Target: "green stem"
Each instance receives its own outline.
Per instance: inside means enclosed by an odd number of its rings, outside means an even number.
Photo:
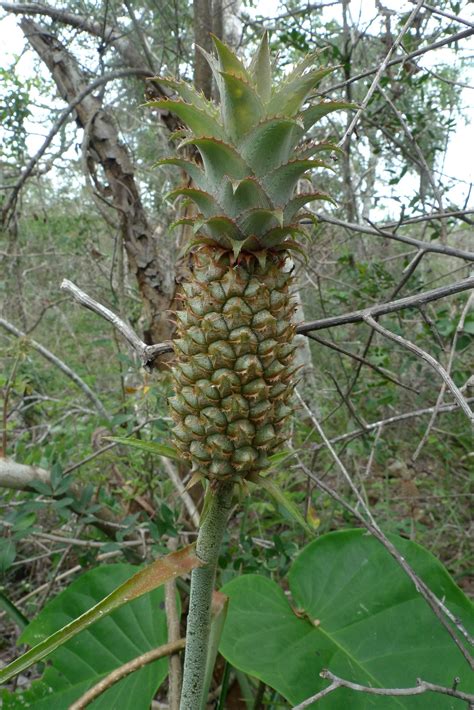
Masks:
[[[206,565],[192,571],[190,599],[187,626],[186,645],[183,682],[180,710],[198,710],[205,705],[203,697],[210,628],[212,594],[214,585],[219,552],[223,535],[229,518],[234,484],[227,482],[217,484],[211,495],[208,508],[200,528],[196,550],[197,555]]]

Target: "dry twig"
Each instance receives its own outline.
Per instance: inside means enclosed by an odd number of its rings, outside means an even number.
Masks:
[[[390,697],[403,697],[420,695],[426,692],[433,692],[442,694],[464,700],[470,703],[474,703],[474,695],[457,690],[455,686],[459,680],[455,679],[453,687],[449,688],[428,682],[421,679],[417,679],[417,686],[410,688],[381,688],[364,686],[341,678],[337,676],[327,669],[323,669],[319,675],[321,677],[332,681],[330,685],[325,688],[301,703],[293,707],[292,710],[303,710],[333,692],[338,688],[347,688],[356,692],[361,692],[369,694]]]
[[[463,395],[448,373],[439,362],[428,353],[421,348],[401,336],[396,334],[382,326],[370,315],[366,315],[363,320],[371,327],[383,335],[409,350],[429,364],[440,376],[446,385],[450,390],[461,408],[472,423],[474,423],[474,414],[465,399]]]
[[[69,710],[82,710],[99,696],[116,683],[123,678],[148,664],[184,649],[185,645],[185,639],[183,638],[172,643],[168,643],[141,655],[116,669],[113,671],[85,693],[79,699],[69,706]]]

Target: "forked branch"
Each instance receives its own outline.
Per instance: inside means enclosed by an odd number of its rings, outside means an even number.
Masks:
[[[364,686],[341,678],[337,676],[327,669],[323,669],[319,675],[325,679],[331,680],[331,684],[316,694],[312,696],[296,706],[291,710],[303,710],[333,692],[339,688],[347,688],[354,691],[374,695],[389,697],[403,697],[420,695],[426,692],[432,692],[446,695],[463,700],[471,704],[474,703],[474,695],[457,690],[456,686],[459,682],[459,679],[454,679],[453,687],[449,688],[428,682],[419,678],[415,687],[407,688],[381,688]]]

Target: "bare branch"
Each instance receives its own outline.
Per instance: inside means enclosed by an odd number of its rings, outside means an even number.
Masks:
[[[365,358],[343,348],[338,344],[314,335],[310,333],[306,333],[305,336],[325,346],[351,358],[375,371],[387,380],[401,387],[419,394],[418,390],[412,386],[404,383],[391,374],[389,371],[374,364]]]
[[[356,692],[361,692],[373,695],[396,697],[402,697],[420,695],[426,692],[433,692],[443,694],[463,700],[470,703],[474,703],[474,695],[460,691],[453,687],[449,688],[428,682],[421,679],[417,679],[417,686],[410,688],[381,688],[365,686],[340,678],[327,669],[323,669],[319,675],[321,677],[332,681],[330,685],[321,691],[292,708],[292,710],[303,710],[341,687],[347,688]],[[456,678],[453,685],[456,686]]]
[[[400,57],[391,60],[386,64],[386,68],[408,61],[429,52],[442,47],[469,37],[474,34],[474,27],[451,35],[443,39],[438,41]],[[377,67],[360,73],[347,80],[331,86],[322,94],[332,94],[334,91],[354,82],[376,73],[380,67]]]
[[[67,365],[49,350],[4,319],[0,317],[0,326],[12,334],[19,338],[24,338],[29,345],[59,369],[80,388],[93,404],[102,417],[109,422],[112,421],[99,398],[82,379]]]
[[[474,302],[474,293],[472,293],[466,303],[455,331],[448,360],[447,369],[447,374],[450,375],[451,371],[459,335],[463,330],[466,317]],[[412,461],[416,461],[424,445],[435,422],[439,409],[442,404],[447,385],[444,379],[431,417],[424,434],[415,451],[412,457]]]
[[[99,87],[111,81],[128,76],[136,76],[151,77],[152,73],[150,71],[138,68],[131,68],[114,71],[97,78],[81,91],[75,97],[61,113],[53,125],[42,145],[35,155],[31,158],[21,176],[11,192],[7,201],[2,210],[2,221],[6,221],[9,213],[14,205],[20,191],[36,165],[51,143],[53,139],[67,119],[74,110],[85,98]]]
[[[375,317],[398,311],[406,308],[417,307],[450,295],[474,288],[474,275],[464,280],[449,285],[397,300],[388,302],[338,316],[331,317],[308,322],[297,327],[297,332],[305,334],[309,332],[337,326],[349,323],[362,322],[367,316]]]
[[[90,297],[90,296],[80,289],[71,281],[64,279],[61,285],[61,289],[71,294],[76,301],[86,308],[100,316],[112,324],[115,329],[125,338],[132,348],[138,355],[144,367],[149,369],[156,357],[163,353],[172,352],[172,348],[170,344],[152,345],[146,345],[126,322],[109,309]]]
[[[171,643],[166,644],[147,652],[124,664],[113,671],[86,692],[76,701],[69,706],[69,710],[82,710],[109,688],[123,678],[150,663],[184,649],[185,647],[185,639],[183,638]]]
[[[387,329],[379,324],[371,315],[365,315],[363,320],[375,330],[405,348],[409,350],[429,364],[440,376],[452,393],[461,408],[472,423],[474,423],[474,413],[470,408],[461,392],[444,368],[439,362],[428,353],[413,343]]]
[[[412,245],[426,252],[438,253],[463,259],[470,261],[474,261],[474,252],[467,251],[446,245],[433,243],[429,243],[409,237],[377,228],[371,228],[364,225],[343,221],[324,213],[316,213],[317,221],[328,223],[348,229],[352,231],[375,236],[383,237]]]
[[[423,4],[423,0],[417,0],[416,6],[412,11],[406,21],[397,37],[393,43],[385,57],[378,68],[375,76],[364,99],[360,105],[338,145],[343,146],[349,138],[358,122],[360,117],[376,90],[384,72],[390,62],[391,57],[401,43],[403,38],[415,19],[420,9]]]
[[[403,413],[391,417],[367,424],[365,429],[354,430],[337,436],[330,439],[331,444],[337,443],[361,436],[372,430],[376,430],[382,426],[388,426],[399,422],[417,418],[433,413],[435,406]],[[438,413],[449,413],[458,409],[458,404],[446,404],[439,408]],[[317,444],[312,446],[312,450],[317,451],[324,447],[324,444]],[[474,402],[474,398],[471,397],[466,400],[469,404]]]
[[[442,16],[465,25],[471,28],[474,28],[474,23],[471,22],[457,15],[441,10],[430,5],[426,3],[423,3],[422,7],[427,10],[436,15]],[[416,0],[410,0],[413,4]]]
[[[385,229],[394,227],[398,228],[404,226],[427,221],[444,219],[457,218],[462,219],[467,217],[467,215],[474,214],[474,210],[470,209],[463,210],[457,210],[438,212],[416,216],[411,218],[404,219],[400,221],[387,223],[382,227]],[[466,220],[471,224],[472,220]]]
[[[21,464],[9,458],[0,458],[0,487],[18,490],[28,490],[35,482],[39,482],[48,484],[50,481],[50,472],[37,466]]]

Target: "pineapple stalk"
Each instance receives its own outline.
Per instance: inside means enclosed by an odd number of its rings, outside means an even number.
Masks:
[[[179,132],[181,147],[193,145],[200,154],[200,161],[174,157],[159,161],[185,169],[194,183],[171,192],[172,197],[182,196],[196,204],[197,217],[180,221],[190,225],[194,236],[188,246],[192,263],[189,281],[183,284],[183,309],[177,313],[178,337],[174,342],[176,361],[173,371],[175,394],[168,402],[175,425],[172,435],[181,454],[191,464],[194,477],[208,480],[210,504],[199,533],[197,551],[206,566],[193,572],[181,710],[201,709],[210,619],[210,606],[219,546],[227,521],[234,484],[256,481],[285,438],[285,428],[291,414],[295,371],[292,278],[289,254],[293,251],[305,253],[300,241],[309,237],[300,222],[302,208],[311,201],[332,199],[325,193],[312,189],[309,171],[330,167],[316,157],[322,152],[337,150],[334,144],[301,139],[320,118],[349,104],[331,101],[307,103],[307,98],[332,68],[313,68],[318,53],[308,55],[281,81],[272,86],[272,69],[266,33],[248,67],[225,45],[215,37],[216,58],[203,52],[211,67],[221,97],[218,106],[187,84],[173,79],[159,79],[176,92],[180,98],[153,102],[149,105],[174,112],[188,128]],[[307,193],[295,194],[299,180],[309,180]]]
[[[200,528],[196,550],[198,556],[206,565],[192,571],[191,587],[186,638],[186,649],[180,710],[199,710],[205,708],[204,687],[205,680],[211,617],[211,605],[220,545],[229,517],[231,507],[234,484],[230,482],[215,483],[209,502],[209,507]]]

